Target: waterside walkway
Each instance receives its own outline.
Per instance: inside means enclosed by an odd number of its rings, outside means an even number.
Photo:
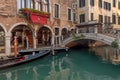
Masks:
[[[62,50],[66,50],[67,52],[68,48],[69,47],[53,47],[55,48],[51,47],[42,47],[42,48],[30,49],[20,50],[20,52],[31,52],[43,50],[48,50],[52,51],[52,49],[56,51]]]

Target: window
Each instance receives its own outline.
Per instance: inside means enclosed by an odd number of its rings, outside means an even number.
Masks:
[[[43,5],[41,1],[40,4],[40,11],[43,11]]]
[[[22,8],[22,4],[21,0],[17,0],[17,9],[20,10],[18,9]]]
[[[73,22],[76,22],[76,17],[77,17],[75,12],[74,14],[73,12]]]
[[[90,0],[90,5],[93,6],[94,6],[94,0]]]
[[[79,0],[79,6],[80,8],[85,6],[85,0]]]
[[[118,25],[120,25],[120,15],[118,18]]]
[[[100,8],[102,8],[102,0],[97,1],[100,3],[98,3]]]
[[[111,3],[108,3],[108,9],[110,12],[111,8]]]
[[[34,10],[36,5],[35,4],[35,0],[32,0],[32,7]]]
[[[39,5],[39,9],[40,11],[49,12],[49,0],[39,0],[37,1]]]
[[[28,0],[27,8],[31,8],[31,0]]]
[[[73,9],[77,9],[77,3],[72,3],[72,7]]]
[[[91,21],[95,20],[94,19],[94,15],[95,14],[91,13]]]
[[[116,0],[113,0],[113,7],[116,7]]]
[[[120,9],[120,2],[118,2],[118,9]]]
[[[112,15],[112,23],[115,24],[116,24],[116,16],[114,15]]]
[[[99,15],[99,23],[103,23],[103,15]]]
[[[24,0],[24,7],[27,8],[27,2],[26,1],[28,0]]]
[[[72,13],[71,15],[72,12],[71,9],[68,9],[68,20],[71,20]]]
[[[105,10],[109,10],[110,12],[111,8],[111,3],[105,2],[104,0],[104,8]]]
[[[49,0],[45,0],[47,1],[47,12],[50,12]]]
[[[78,17],[80,17],[80,23],[85,22],[85,14],[82,14]]]
[[[31,8],[31,0],[17,0],[17,7],[18,9],[25,8]]]
[[[59,5],[57,4],[55,4],[55,10],[54,15],[55,13],[55,18],[59,18]]]

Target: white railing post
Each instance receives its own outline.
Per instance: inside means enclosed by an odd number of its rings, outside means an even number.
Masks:
[[[94,28],[94,33],[98,33],[98,29],[96,25]]]

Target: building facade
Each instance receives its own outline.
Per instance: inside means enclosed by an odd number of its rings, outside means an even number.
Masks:
[[[78,21],[79,25],[77,25],[82,27],[83,25],[83,27],[85,26],[89,27],[87,26],[101,26],[103,30],[104,29],[111,28],[111,27],[116,28],[120,28],[120,1],[118,0],[78,0]]]
[[[32,48],[39,48],[42,46],[49,46],[54,44],[56,46],[60,46],[61,40],[67,36],[66,34],[73,30],[75,30],[75,26],[77,21],[77,7],[76,0],[4,0],[0,1],[0,39],[0,55],[11,55],[14,50],[14,38],[16,35],[17,39],[17,51],[21,50],[19,49]]]

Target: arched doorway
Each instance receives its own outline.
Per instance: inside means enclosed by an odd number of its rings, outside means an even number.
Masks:
[[[18,25],[14,27],[11,32],[12,33],[11,38],[11,47],[13,52],[14,37],[15,35],[17,38],[17,44],[19,51],[20,49],[33,48],[33,33],[30,27],[25,25]]]
[[[5,53],[5,32],[3,28],[2,27],[1,25],[0,28],[0,53]]]
[[[59,28],[55,28],[55,34],[56,36],[59,35]]]
[[[38,38],[38,45],[36,46],[47,46],[51,45],[52,35],[52,33],[50,29],[44,26],[42,27],[38,30],[37,36]]]
[[[62,31],[62,33],[61,33],[63,37],[64,40],[67,36],[68,38],[68,32],[66,28],[63,28]]]
[[[70,34],[75,34],[76,33],[76,29],[71,29],[70,32]]]

